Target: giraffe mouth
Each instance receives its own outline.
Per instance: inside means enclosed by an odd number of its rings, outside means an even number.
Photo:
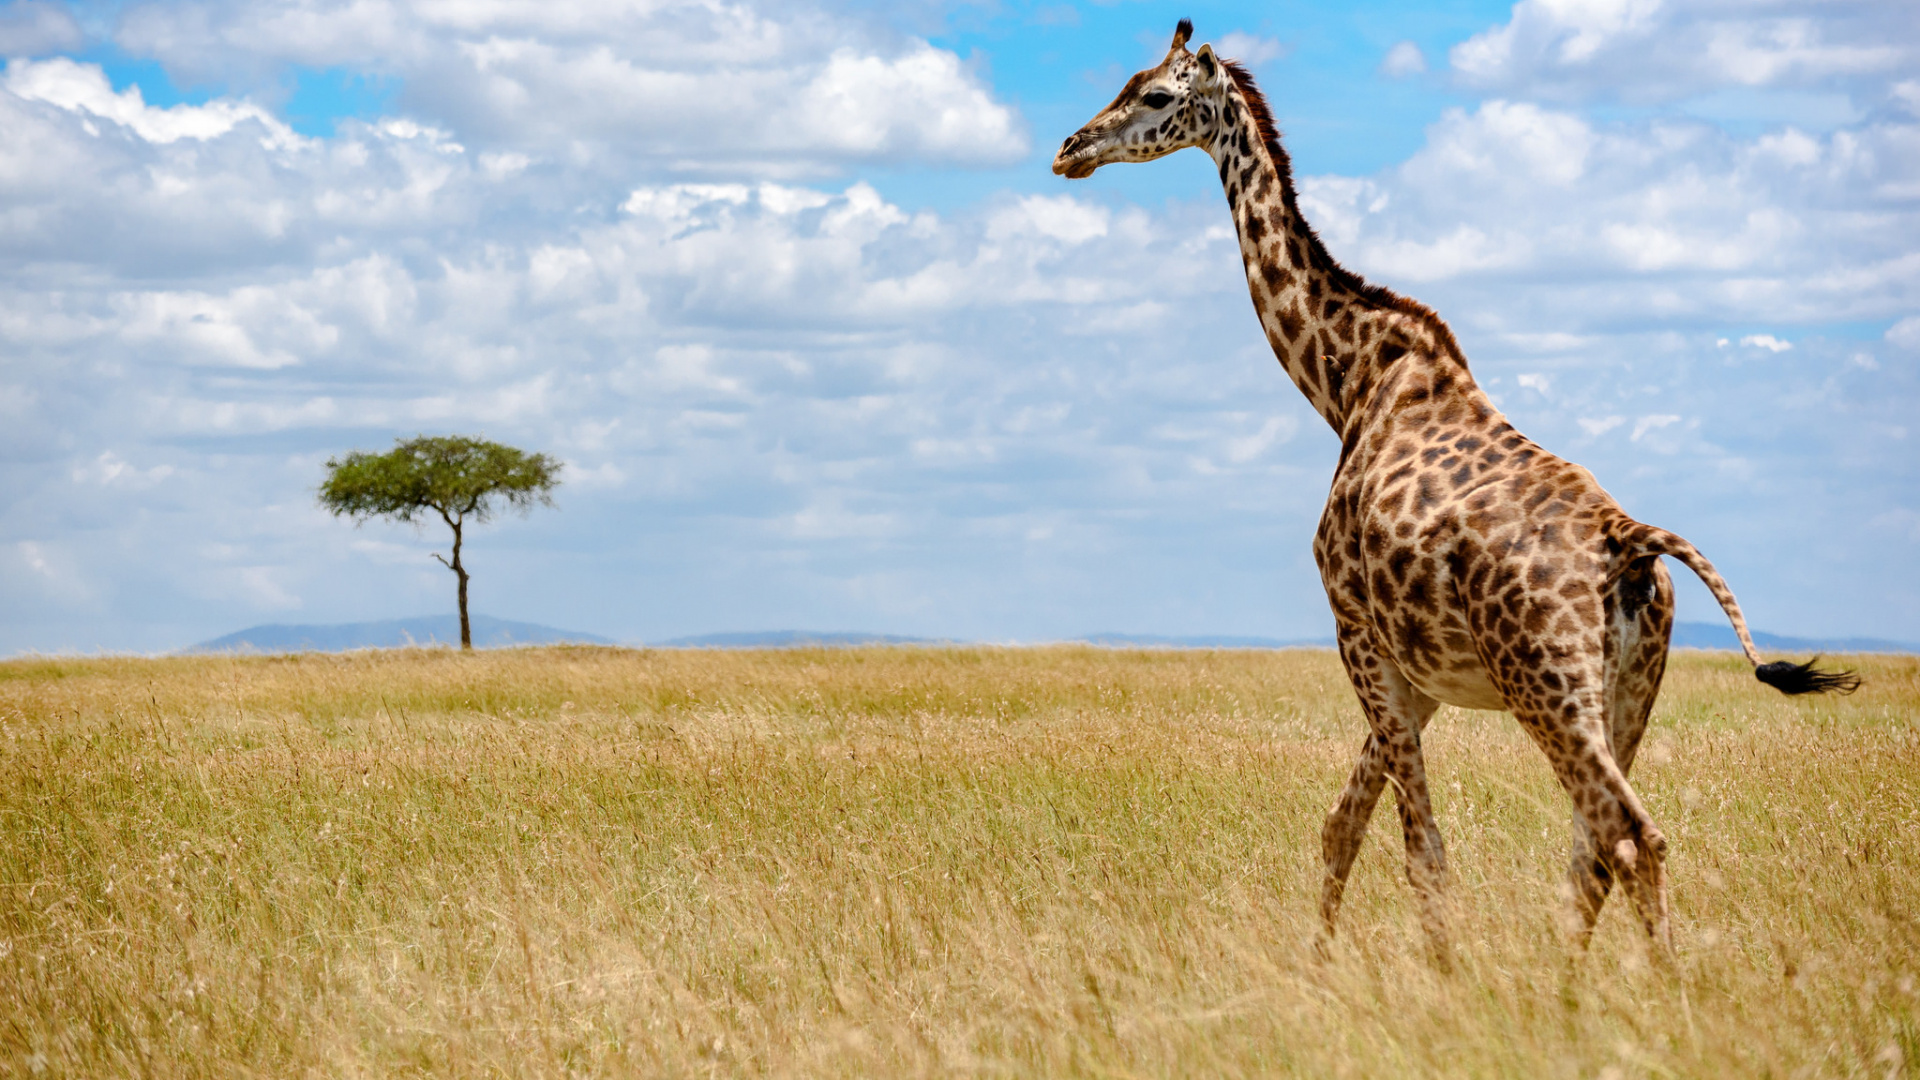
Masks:
[[[1082,145],[1085,141],[1082,136],[1076,135],[1065,142],[1053,162],[1052,172],[1070,179],[1083,179],[1093,174],[1099,165],[1093,148]]]

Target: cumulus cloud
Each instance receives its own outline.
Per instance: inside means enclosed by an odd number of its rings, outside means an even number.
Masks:
[[[1769,334],[1746,335],[1740,339],[1740,345],[1763,349],[1775,353],[1784,352],[1792,349],[1792,343]]]
[[[134,5],[123,16],[116,40],[131,52],[154,57],[186,79],[256,69],[255,80],[271,86],[276,66],[350,67],[399,81],[399,109],[448,128],[501,163],[558,162],[571,169],[690,171],[756,170],[768,175],[825,175],[855,162],[923,161],[952,165],[999,165],[1020,158],[1030,145],[1019,117],[952,53],[919,40],[878,37],[861,24],[803,7],[758,7],[742,3],[671,2],[594,7],[556,4],[452,4],[415,0],[341,0],[308,4],[204,1]]]
[[[1401,41],[1392,46],[1384,57],[1380,66],[1380,72],[1391,78],[1406,78],[1425,73],[1428,69],[1426,58],[1416,43],[1409,41]]]
[[[1893,317],[1920,306],[1920,262],[1907,238],[1920,234],[1920,212],[1899,186],[1920,167],[1920,127],[1885,122],[1820,136],[1788,129],[1745,141],[1704,123],[1669,120],[1604,123],[1538,104],[1492,100],[1472,110],[1451,109],[1429,130],[1427,144],[1403,164],[1372,178],[1307,178],[1302,203],[1342,259],[1388,283],[1473,282],[1508,285],[1523,275],[1561,277],[1559,290],[1527,290],[1530,302],[1550,302],[1570,332],[1630,318],[1753,320]],[[1785,342],[1748,337],[1746,345],[1774,349]]]
[[[1640,101],[1668,100],[1721,87],[1798,88],[1833,85],[1910,68],[1920,51],[1920,17],[1906,4],[1838,5],[1798,0],[1733,5],[1711,0],[1520,0],[1508,20],[1453,47],[1448,57],[1456,77],[1473,88],[1550,99],[1616,97]]]
[[[259,126],[262,140],[268,147],[292,146],[300,140],[288,126],[252,102],[217,100],[202,106],[180,105],[169,108],[149,107],[137,85],[116,93],[99,67],[61,57],[39,62],[18,60],[8,62],[4,77],[4,89],[21,100],[42,102],[108,120],[131,130],[146,142],[163,144],[185,139],[203,141],[220,136],[249,121]]]
[[[1286,467],[1274,455],[1298,420],[1247,413],[1247,393],[1273,373],[1239,351],[1258,339],[1252,319],[1210,319],[1229,334],[1196,350],[1192,326],[1238,278],[1230,236],[1201,222],[1062,196],[1002,196],[963,213],[908,212],[862,182],[817,188],[766,182],[644,184],[610,197],[601,213],[544,225],[521,238],[483,230],[464,237],[429,205],[413,220],[366,211],[423,184],[484,216],[501,192],[466,147],[424,130],[365,126],[313,145],[274,148],[234,131],[208,140],[243,160],[298,168],[242,168],[255,200],[289,205],[283,233],[314,237],[297,251],[261,263],[259,242],[233,244],[233,262],[186,263],[156,282],[97,247],[87,274],[65,271],[55,300],[41,277],[0,279],[0,337],[11,358],[0,405],[19,397],[22,424],[4,425],[22,495],[5,520],[8,542],[88,546],[73,531],[130,493],[148,501],[154,557],[178,562],[177,590],[266,619],[299,603],[315,618],[359,594],[318,580],[353,580],[361,563],[306,503],[324,455],[417,431],[472,430],[561,454],[571,463],[573,498],[677,502],[745,524],[756,543],[832,552],[962,540],[991,521],[995,542],[1026,547],[1029,534],[1097,536],[1101,505],[1116,497],[1194,498],[1195,486]],[[151,144],[133,132],[105,149],[79,129],[93,114],[51,105],[35,117],[86,151],[120,153],[139,176],[193,139]],[[1144,417],[1173,403],[1190,417],[1182,439],[1153,435]],[[427,611],[442,604],[438,578],[402,584]],[[134,584],[109,572],[92,594],[118,604]],[[51,453],[60,486],[16,463]],[[1226,377],[1183,378],[1194,365],[1211,365]],[[225,544],[216,558],[202,549],[212,528]],[[344,189],[358,209],[321,206]],[[1105,463],[1117,453],[1133,464],[1116,477]],[[1123,405],[1083,415],[1089,397]],[[99,192],[66,195],[106,211]],[[177,446],[225,446],[213,459]]]
[[[1286,44],[1275,38],[1265,37],[1234,29],[1222,35],[1215,43],[1216,52],[1221,56],[1255,67],[1286,56],[1291,50]]]
[[[1884,337],[1890,344],[1907,351],[1920,352],[1920,314],[1900,319],[1887,330]]]
[[[0,12],[0,57],[31,57],[57,51],[80,48],[84,41],[84,35],[71,15],[58,5],[37,0],[16,0]]]
[[[1309,535],[1337,446],[1276,368],[1249,312],[1235,241],[1214,189],[1153,207],[1067,185],[987,193],[961,207],[917,208],[862,164],[1003,162],[1027,145],[1018,115],[957,55],[817,12],[724,4],[354,3],[134,5],[119,26],[122,45],[236,89],[203,104],[158,108],[76,59],[14,59],[0,84],[0,387],[0,597],[83,624],[136,627],[109,644],[167,647],[296,607],[315,621],[445,609],[445,573],[418,556],[432,536],[344,528],[311,505],[325,457],[424,431],[470,431],[561,455],[570,465],[560,513],[502,522],[474,548],[484,609],[640,638],[739,627],[733,611],[775,624],[1001,636],[1119,628],[1323,632],[1316,591],[1306,546],[1276,560],[1276,537]],[[1737,135],[1693,120],[1609,120],[1513,94],[1443,114],[1412,158],[1372,175],[1308,177],[1301,201],[1338,259],[1436,306],[1514,421],[1549,445],[1570,447],[1649,521],[1691,529],[1709,504],[1723,535],[1749,535],[1774,483],[1824,501],[1810,521],[1912,486],[1909,435],[1920,294],[1914,195],[1920,135],[1894,89],[1870,117],[1832,130],[1781,125]],[[279,125],[267,86],[290,64],[380,71],[401,86],[394,115],[303,138]],[[1143,617],[1139,565],[1210,566],[1237,584],[1206,597],[1169,572]],[[18,626],[0,645],[101,644]],[[1824,333],[1828,323],[1889,325],[1882,342]]]

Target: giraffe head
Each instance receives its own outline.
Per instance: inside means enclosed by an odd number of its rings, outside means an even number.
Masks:
[[[1052,172],[1073,179],[1084,179],[1105,163],[1151,161],[1188,146],[1208,146],[1221,116],[1226,72],[1210,45],[1202,45],[1196,54],[1185,48],[1192,32],[1191,20],[1179,21],[1169,51],[1159,66],[1134,74],[1111,104],[1065,141],[1053,161]]]

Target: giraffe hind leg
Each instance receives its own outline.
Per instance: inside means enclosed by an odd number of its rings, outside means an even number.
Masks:
[[[1658,559],[1642,560],[1623,574],[1607,604],[1608,620],[1606,651],[1608,747],[1623,777],[1630,772],[1663,678],[1673,620],[1674,598],[1670,578]],[[1614,882],[1611,858],[1598,847],[1591,829],[1577,807],[1572,816],[1572,856],[1568,874],[1568,934],[1579,947],[1585,948]]]
[[[1560,709],[1516,708],[1516,716],[1548,757],[1585,830],[1586,865],[1576,864],[1576,884],[1583,873],[1609,885],[1615,880],[1624,885],[1650,938],[1663,953],[1671,950],[1663,863],[1667,844],[1608,749],[1606,725],[1596,691],[1592,705],[1573,717]],[[1597,874],[1590,869],[1593,862],[1600,864]]]

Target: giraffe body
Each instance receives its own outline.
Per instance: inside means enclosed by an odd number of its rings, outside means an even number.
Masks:
[[[1574,937],[1585,942],[1615,880],[1623,882],[1648,933],[1664,949],[1670,941],[1663,862],[1667,843],[1626,779],[1664,674],[1673,614],[1673,587],[1659,556],[1674,556],[1699,574],[1725,609],[1759,678],[1789,693],[1852,688],[1857,679],[1786,662],[1762,665],[1733,594],[1710,564],[1685,539],[1630,518],[1585,469],[1551,454],[1516,431],[1477,385],[1448,326],[1425,306],[1368,283],[1336,264],[1299,212],[1288,161],[1263,98],[1243,68],[1186,45],[1192,27],[1183,19],[1163,64],[1134,76],[1111,104],[1062,145],[1053,171],[1078,179],[1107,163],[1150,160],[1190,145],[1213,156],[1235,222],[1254,306],[1277,359],[1341,440],[1341,456],[1314,540],[1314,554],[1335,617],[1339,649],[1370,728],[1353,771],[1323,826],[1323,929],[1331,935],[1346,881],[1375,804],[1389,781],[1395,789],[1407,852],[1407,872],[1429,931],[1443,948],[1447,931],[1445,850],[1432,811],[1419,736],[1440,703],[1512,712],[1543,752],[1574,805],[1574,851],[1569,873]]]

